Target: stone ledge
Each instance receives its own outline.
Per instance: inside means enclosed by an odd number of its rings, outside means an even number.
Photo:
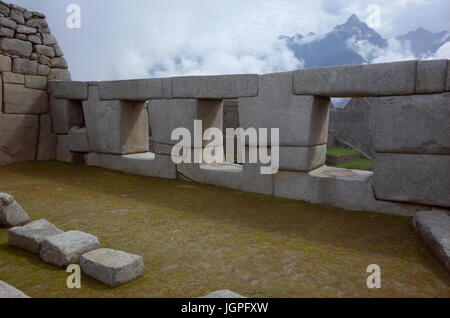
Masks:
[[[163,98],[163,84],[162,79],[136,79],[134,80],[106,81],[98,83],[100,100],[113,100],[136,101],[144,101],[155,98]]]
[[[86,100],[88,97],[88,86],[87,82],[65,81],[49,81],[49,92],[55,97],[68,99],[81,100]]]

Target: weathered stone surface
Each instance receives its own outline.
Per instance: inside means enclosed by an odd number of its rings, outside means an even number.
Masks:
[[[87,132],[86,128],[84,128],[74,127],[70,129],[69,134],[69,148],[71,151],[78,152],[86,152],[86,153],[91,151],[90,148]]]
[[[292,72],[276,73],[259,76],[259,93],[258,97],[239,99],[239,114],[240,126],[246,129],[250,127],[259,128],[279,128],[279,146],[293,146],[306,147],[323,144],[327,143],[328,125],[330,106],[330,101],[328,98],[309,96],[296,96],[292,94]],[[247,139],[246,143],[252,146],[256,146],[256,142],[250,142]],[[268,142],[270,146],[271,140],[269,130]],[[263,146],[268,145],[263,142]]]
[[[374,146],[377,152],[401,153],[444,154],[450,154],[450,140],[449,136],[450,128],[450,93],[437,94],[417,95],[397,97],[386,97],[369,99],[373,106]]]
[[[42,41],[40,35],[28,35],[27,38],[27,40],[35,44],[39,44],[38,45],[42,44]]]
[[[100,244],[98,238],[91,234],[79,231],[69,231],[63,233],[54,235],[46,238],[42,241],[41,248],[39,254],[41,258],[44,262],[55,266],[62,267],[66,266],[70,264],[75,264],[79,263],[80,257],[83,254],[99,248]]]
[[[88,97],[88,86],[87,82],[67,81],[50,81],[49,85],[52,95],[59,98],[63,98],[81,100],[86,100]]]
[[[442,155],[408,154],[399,154],[377,153],[375,157],[374,184],[375,195],[379,199],[393,201],[409,202],[435,206],[439,206],[450,207],[450,180],[448,172],[450,171],[450,156]]]
[[[42,55],[46,56],[50,58],[52,58],[55,56],[55,52],[53,47],[48,46],[44,45],[34,45],[35,52]]]
[[[71,76],[69,71],[64,69],[50,69],[50,74],[49,72],[48,80],[54,80],[69,81],[71,80]]]
[[[11,72],[4,72],[3,75],[3,83],[17,84],[21,84],[24,85],[25,83],[25,76],[22,74],[15,73]]]
[[[164,78],[162,79],[163,83],[163,98],[171,98],[173,97],[172,88],[172,79],[170,78]]]
[[[415,90],[417,61],[405,61],[399,62],[378,64],[341,66],[299,70],[294,72],[294,94],[307,95],[313,95],[333,97],[356,97],[379,96],[390,96],[414,94]]]
[[[173,162],[170,156],[162,155],[156,155],[153,153],[147,152],[143,153],[124,155],[119,155],[99,154],[99,166],[108,169],[115,170],[134,175],[146,176],[170,179],[176,179],[177,172],[176,170],[176,166]]]
[[[35,115],[18,115],[0,114],[0,166],[30,161],[34,161],[36,156],[36,146],[38,137],[39,117]]]
[[[24,17],[22,13],[16,10],[11,10],[10,14],[10,18],[19,24],[24,24],[25,22]]]
[[[89,86],[89,99],[82,102],[86,121],[86,125],[90,144],[92,151],[100,153],[121,154],[126,154],[146,152],[149,150],[147,109],[144,102],[106,101],[100,101],[98,97],[98,86]]]
[[[99,82],[99,94],[101,100],[122,100],[139,101],[143,101],[154,98],[162,98],[162,79],[138,79],[136,80],[110,81],[104,82]]]
[[[42,13],[35,11],[30,12],[34,15],[33,16],[40,18],[46,18],[46,15]]]
[[[42,75],[46,76],[50,74],[50,67],[46,65],[38,64],[37,73],[37,75]]]
[[[12,10],[16,10],[17,11],[20,13],[24,13],[26,10],[27,9],[20,6],[13,4],[11,4],[9,5]]]
[[[24,17],[26,20],[30,19],[33,15],[30,11],[26,10],[24,13]]]
[[[418,211],[413,219],[413,226],[419,235],[434,254],[442,263],[446,269],[446,270],[450,272],[450,215],[448,211],[440,210],[434,210],[430,211]]]
[[[11,286],[2,281],[0,281],[0,299],[11,298],[31,298],[19,290]]]
[[[49,112],[49,106],[48,95],[46,91],[27,88],[21,85],[9,84],[4,84],[4,113],[25,114],[40,114]]]
[[[67,99],[52,98],[50,100],[50,107],[52,118],[53,132],[59,134],[68,134],[70,129],[75,126],[82,127],[84,126],[84,122],[83,111],[82,107],[81,102]]]
[[[335,207],[348,210],[369,211],[398,215],[411,216],[417,211],[424,208],[421,206],[381,201],[377,200],[374,196],[370,181],[372,176],[372,172],[366,171],[332,168],[324,166],[307,173],[280,171],[275,175],[274,182],[274,190],[275,196]]]
[[[0,17],[0,25],[8,28],[14,30],[17,28],[17,23],[14,21],[8,18],[4,17]]]
[[[12,71],[18,73],[34,75],[38,74],[37,73],[37,63],[36,61],[32,61],[25,59],[18,58],[14,58],[13,60]]]
[[[58,57],[64,56],[63,55],[63,54],[62,50],[59,45],[54,45],[55,52],[55,56]]]
[[[0,41],[0,49],[10,54],[27,57],[30,57],[32,52],[32,44],[26,41],[24,41],[16,39],[5,38],[1,38]]]
[[[219,290],[209,293],[208,295],[200,297],[198,298],[230,298],[228,299],[237,298],[248,298],[246,297],[229,290]]]
[[[38,89],[42,90],[46,90],[47,88],[47,77],[43,76],[39,76],[27,75],[25,77],[25,87],[30,88]]]
[[[279,166],[280,170],[307,171],[309,171],[319,167],[325,164],[326,158],[326,152],[327,148],[326,144],[322,145],[307,147],[279,147]]]
[[[40,27],[47,28],[48,26],[48,24],[44,18],[32,18],[34,19],[29,19],[26,23],[27,26],[34,27]]]
[[[39,55],[38,60],[39,63],[42,64],[49,66],[50,64],[50,60],[52,60],[48,57],[44,55]],[[49,69],[48,72],[49,74]]]
[[[0,27],[0,36],[3,37],[11,38],[14,37],[14,31],[8,28],[2,27]]]
[[[446,82],[445,91],[450,91],[450,59],[448,62],[447,75]]]
[[[4,226],[9,227],[16,226],[28,223],[30,220],[28,215],[16,201],[15,201],[13,196],[9,194],[0,192],[0,226]]]
[[[216,98],[220,99],[225,98],[232,98],[256,96],[258,93],[258,79],[257,75],[249,74],[243,75],[232,75],[210,76],[200,76],[178,77],[172,78],[172,89],[174,98]]]
[[[9,16],[10,12],[10,11],[9,7],[3,4],[0,4],[0,13],[4,15],[5,16]]]
[[[52,58],[50,62],[52,64],[50,64],[52,68],[56,68],[67,69],[68,67],[68,65],[64,57],[54,57],[56,58]]]
[[[17,33],[15,34],[15,38],[16,38],[20,40],[26,41],[27,40],[27,36],[25,34],[21,34]],[[29,58],[34,59],[35,53],[32,53],[31,57]]]
[[[12,65],[11,58],[7,56],[3,55],[0,55],[0,72],[9,72],[12,70],[11,65]]]
[[[417,61],[416,93],[421,94],[439,93],[444,92],[446,79],[448,60],[425,60],[423,61]]]
[[[99,165],[99,155],[97,153],[91,152],[86,155],[86,162],[87,166],[94,166],[98,167]]]
[[[69,145],[69,136],[67,135],[57,135],[56,156],[56,160],[63,162],[69,163],[73,163],[74,161],[73,154],[70,150]]]
[[[18,26],[16,30],[17,33],[28,34],[33,34],[37,32],[37,30],[36,28],[30,27],[23,25],[18,25]]]
[[[57,44],[56,38],[50,33],[43,33],[42,36],[42,41],[44,45],[52,45]]]
[[[116,287],[136,279],[144,274],[144,265],[143,258],[140,256],[112,249],[102,248],[83,254],[80,258],[80,265],[83,273],[111,287]]]
[[[57,140],[56,135],[52,133],[52,124],[50,115],[46,114],[40,116],[40,120],[39,137],[37,151],[37,161],[41,161],[56,160],[56,148]]]
[[[36,221],[31,222],[23,226],[17,227],[12,228],[8,230],[8,244],[12,246],[17,247],[32,253],[39,254],[40,247],[43,240],[48,237],[59,234],[64,232],[56,227],[56,226],[44,219],[41,219]]]

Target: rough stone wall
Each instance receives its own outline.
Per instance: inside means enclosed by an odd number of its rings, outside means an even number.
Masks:
[[[31,12],[24,8],[0,1],[0,126],[0,166],[4,165],[36,160],[47,160],[55,158],[56,137],[52,134],[48,92],[47,87],[48,80],[70,80],[70,75],[66,61],[56,39],[51,33],[44,14],[37,12]]]

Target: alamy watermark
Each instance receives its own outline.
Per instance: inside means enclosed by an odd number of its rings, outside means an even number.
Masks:
[[[77,4],[71,4],[67,7],[66,12],[70,14],[67,18],[66,20],[66,24],[69,29],[77,29],[81,28],[81,7]]]

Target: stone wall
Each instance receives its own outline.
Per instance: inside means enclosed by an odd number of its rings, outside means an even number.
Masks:
[[[4,165],[36,160],[46,160],[55,159],[56,138],[52,132],[47,84],[48,80],[70,80],[70,73],[62,52],[50,30],[44,14],[37,12],[31,12],[19,6],[0,1],[0,111],[0,166]]]

